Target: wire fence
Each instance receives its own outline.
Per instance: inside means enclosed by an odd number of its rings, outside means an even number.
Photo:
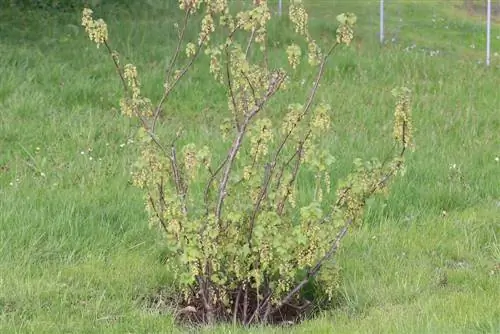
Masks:
[[[491,0],[486,0],[486,56],[486,60],[485,62],[488,67],[490,65],[491,53],[491,4],[492,6]],[[379,35],[380,39],[380,43],[384,43],[384,27],[385,23],[384,18],[384,10],[385,12],[384,0],[380,0],[379,14],[380,20],[380,30]],[[464,1],[464,4],[467,4],[467,1]],[[281,0],[279,0],[281,6]]]
[[[494,61],[500,65],[500,25],[493,22],[500,22],[500,0],[433,0],[419,1],[397,0],[311,0],[305,2],[306,6],[319,8],[320,13],[325,12],[326,3],[331,4],[332,14],[347,11],[354,12],[363,24],[364,36],[371,36],[383,45],[400,44],[407,51],[423,51],[432,56],[454,53],[461,56],[465,53],[469,57],[488,66]],[[270,3],[275,6],[277,15],[288,15],[289,0],[276,0]]]

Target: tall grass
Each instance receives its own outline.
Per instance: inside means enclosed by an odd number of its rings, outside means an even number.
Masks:
[[[343,269],[343,301],[340,307],[294,329],[295,333],[368,332],[421,333],[500,332],[500,240],[500,95],[498,91],[499,65],[498,56],[488,70],[481,63],[482,25],[459,9],[438,1],[425,3],[405,1],[388,8],[389,27],[397,36],[382,48],[376,42],[376,1],[316,1],[311,6],[314,30],[326,39],[333,35],[332,19],[339,11],[355,11],[360,21],[358,42],[354,48],[342,50],[328,68],[319,98],[334,104],[334,131],[325,141],[338,158],[332,173],[333,183],[351,169],[354,157],[382,156],[391,149],[392,102],[390,88],[405,83],[413,89],[416,151],[408,159],[406,175],[397,181],[389,198],[375,200],[370,206],[362,229],[347,238],[338,260]],[[132,139],[137,125],[118,114],[117,107],[120,85],[106,56],[89,42],[78,25],[80,13],[67,12],[19,11],[11,7],[0,12],[0,177],[0,333],[29,332],[46,333],[65,332],[182,332],[187,329],[175,327],[160,289],[169,290],[169,274],[162,266],[161,239],[147,227],[141,194],[129,184],[129,172],[137,150]],[[175,38],[173,6],[150,0],[149,5],[101,6],[96,11],[107,20],[117,49],[140,68],[144,89],[151,97],[160,96],[162,73]],[[179,89],[164,120],[170,130],[182,124],[188,132],[186,140],[204,140],[216,146],[218,124],[223,112],[215,107],[225,103],[223,91],[206,83],[211,82],[203,67],[199,67]],[[287,43],[287,35],[281,32],[282,21],[271,32],[281,44]],[[493,25],[493,52],[500,49],[500,26]],[[206,332],[246,332],[242,329],[220,327]],[[291,332],[287,329],[261,328],[254,333]],[[400,14],[404,24],[397,30]],[[276,52],[274,59],[286,59]],[[431,57],[430,50],[441,50]]]

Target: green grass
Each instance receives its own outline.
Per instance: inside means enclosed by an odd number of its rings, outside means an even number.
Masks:
[[[334,105],[334,132],[325,140],[338,159],[332,171],[333,182],[346,175],[356,157],[382,156],[391,149],[392,87],[405,84],[412,88],[417,150],[408,156],[406,175],[395,182],[388,200],[376,199],[369,207],[363,227],[348,236],[337,259],[343,270],[343,299],[340,307],[291,329],[255,328],[252,333],[379,333],[496,333],[500,331],[500,161],[500,95],[498,91],[500,57],[493,56],[490,68],[483,67],[485,40],[483,22],[459,8],[461,0],[450,6],[442,1],[399,1],[387,5],[387,44],[381,49],[377,36],[377,1],[330,1],[312,1],[313,29],[325,40],[334,35],[333,17],[346,9],[359,15],[358,37],[351,49],[341,49],[329,65],[319,98]],[[135,123],[124,118],[116,111],[121,87],[106,53],[89,42],[79,25],[79,13],[19,12],[11,8],[0,11],[0,276],[0,333],[99,333],[184,332],[188,329],[174,326],[172,316],[147,307],[144,298],[170,284],[168,271],[161,265],[161,237],[148,228],[141,192],[130,185],[130,165],[136,160]],[[95,11],[108,22],[113,46],[138,66],[146,92],[155,99],[161,94],[162,71],[175,39],[173,7],[154,0],[151,6],[123,8],[106,4]],[[186,139],[218,144],[217,129],[223,112],[216,107],[225,103],[223,93],[213,85],[203,68],[199,67],[174,96],[167,111],[167,131],[183,124],[188,132]],[[283,45],[292,37],[280,29],[286,22],[279,22],[269,32]],[[492,26],[492,52],[500,52],[500,24]],[[203,332],[245,332],[242,328],[218,327]],[[437,56],[430,56],[429,51],[441,50]],[[286,105],[288,97],[282,95],[280,102]],[[300,70],[310,78],[306,65]]]

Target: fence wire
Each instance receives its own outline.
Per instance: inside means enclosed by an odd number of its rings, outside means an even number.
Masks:
[[[358,17],[358,36],[365,43],[369,45],[381,43],[385,47],[398,47],[407,52],[421,52],[435,57],[446,56],[464,57],[478,63],[490,63],[500,66],[500,0],[348,0],[302,0],[306,7],[310,10],[311,20],[325,20],[334,22],[336,14],[347,11],[355,13]],[[269,4],[277,14],[288,15],[290,0],[270,0]],[[487,16],[488,1],[490,5],[491,29],[488,37]],[[383,4],[383,18],[381,9]]]

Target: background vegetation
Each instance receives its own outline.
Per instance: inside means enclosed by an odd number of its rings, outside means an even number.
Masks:
[[[352,159],[383,155],[392,145],[386,139],[392,125],[392,87],[405,84],[413,89],[416,151],[409,156],[407,174],[395,183],[389,198],[372,202],[361,230],[347,237],[338,259],[343,269],[343,298],[339,307],[292,330],[297,333],[364,332],[444,333],[496,332],[500,331],[500,177],[500,112],[499,75],[500,25],[493,24],[492,67],[484,68],[484,24],[481,11],[469,12],[462,1],[397,1],[387,6],[387,44],[380,49],[377,36],[377,1],[330,1],[312,1],[309,6],[314,30],[329,39],[335,32],[334,17],[343,10],[357,13],[359,26],[354,48],[341,50],[328,69],[320,96],[334,105],[334,133],[324,141],[338,157],[332,172],[332,183],[352,169]],[[132,139],[137,126],[119,115],[117,105],[121,90],[112,66],[88,40],[79,24],[80,9],[57,11],[5,6],[0,13],[0,160],[0,332],[79,332],[184,332],[183,328],[175,327],[166,306],[170,274],[163,269],[161,242],[155,232],[148,230],[140,192],[129,184],[131,163],[135,162],[136,144]],[[141,5],[104,3],[96,8],[96,15],[107,20],[115,46],[140,68],[144,90],[154,98],[162,93],[156,90],[175,39],[176,2],[148,1]],[[221,114],[203,111],[225,95],[210,85],[205,71],[198,71],[176,93],[174,107],[166,113],[173,130],[181,123],[198,137],[216,138]],[[280,32],[286,21],[277,21],[272,32],[281,44],[290,37]],[[254,333],[291,332],[283,329],[254,329]],[[205,330],[216,332],[239,332],[230,327]]]

